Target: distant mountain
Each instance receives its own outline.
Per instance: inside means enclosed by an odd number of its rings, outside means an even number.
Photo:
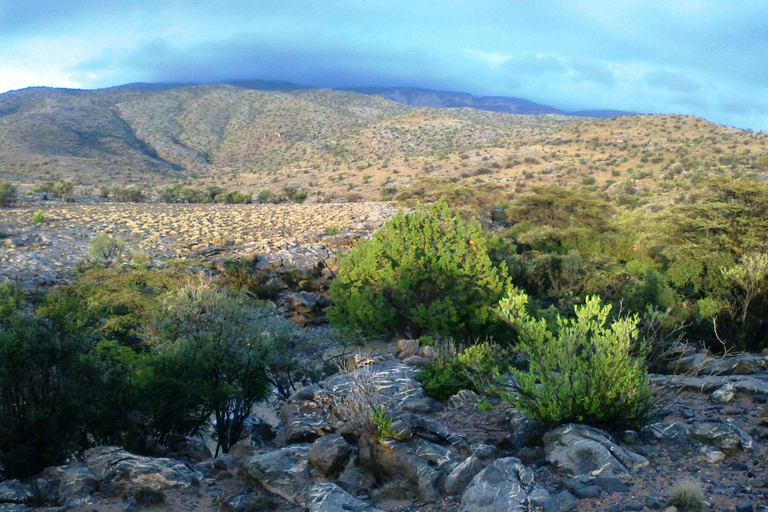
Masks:
[[[614,110],[588,110],[571,112],[517,98],[493,96],[485,97],[478,97],[465,93],[403,87],[367,87],[344,89],[356,92],[379,96],[414,107],[439,108],[469,108],[511,114],[533,115],[550,114],[598,118],[603,118],[630,115],[634,113]]]

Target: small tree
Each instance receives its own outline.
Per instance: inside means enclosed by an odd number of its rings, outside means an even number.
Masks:
[[[88,255],[100,265],[105,267],[109,267],[118,262],[121,257],[125,255],[127,248],[125,241],[102,232],[94,236],[88,249]]]
[[[746,323],[748,311],[751,302],[756,298],[765,292],[768,287],[768,255],[764,254],[750,254],[742,257],[738,264],[734,267],[721,269],[721,271],[727,279],[738,287],[738,291],[731,292],[735,299],[734,303],[734,311],[741,314],[742,326]]]
[[[74,182],[64,181],[56,184],[53,188],[53,193],[65,204],[71,196],[75,186]]]
[[[513,370],[514,381],[513,392],[506,397],[517,407],[530,416],[545,423],[553,424],[573,422],[607,425],[637,422],[647,414],[652,404],[652,399],[648,375],[643,363],[647,348],[638,341],[638,317],[621,318],[607,325],[611,305],[603,305],[599,297],[587,297],[585,305],[575,307],[575,318],[569,319],[557,315],[555,331],[550,331],[545,320],[531,318],[526,309],[528,298],[525,293],[513,289],[499,304],[498,314],[516,329],[519,337],[518,349],[528,354],[530,361],[529,371]]]
[[[268,397],[270,389],[265,373],[268,346],[290,340],[293,333],[283,321],[244,295],[208,284],[185,286],[166,298],[154,323],[155,348],[165,359],[158,366],[158,376],[172,382],[183,401],[197,403],[199,426],[205,425],[210,414],[215,416],[216,453],[227,453],[232,445],[240,439],[245,421],[255,403]]]
[[[9,182],[5,181],[0,182],[0,207],[6,207],[11,205],[14,199],[16,191],[15,187]]]
[[[334,303],[329,312],[330,319],[338,327],[360,327],[365,333],[398,332],[413,337],[432,332],[463,338],[480,334],[493,318],[491,307],[500,299],[508,283],[506,266],[496,268],[489,256],[488,242],[477,221],[463,222],[459,216],[451,216],[448,204],[440,201],[425,210],[418,208],[415,213],[400,212],[389,220],[384,227],[375,233],[372,240],[359,243],[341,262],[337,278],[331,285],[331,297]]]

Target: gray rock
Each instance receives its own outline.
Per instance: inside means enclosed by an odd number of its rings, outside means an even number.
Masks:
[[[327,482],[315,485],[309,489],[309,501],[308,505],[310,512],[384,512],[356,498],[345,491],[334,483]]]
[[[459,512],[515,512],[528,510],[529,500],[529,495],[536,495],[538,500],[542,495],[540,486],[535,483],[534,474],[531,470],[522,464],[519,459],[512,457],[497,459],[473,478],[462,498]]]
[[[67,504],[71,503],[76,500],[88,497],[98,491],[99,483],[94,474],[84,465],[79,462],[64,466],[46,468],[43,473],[43,478],[57,499]]]
[[[486,463],[476,457],[470,456],[454,468],[446,477],[444,486],[446,494],[453,495],[460,494],[465,490],[467,486],[476,475],[485,468]]]
[[[424,502],[432,502],[439,498],[439,483],[442,474],[431,465],[429,461],[439,461],[445,454],[440,447],[418,438],[413,438],[405,443],[394,440],[383,440],[374,444],[377,467],[389,480],[404,480],[417,487],[420,500]],[[372,469],[368,442],[365,438],[361,438],[359,448],[359,459],[361,466]],[[444,459],[443,464],[449,461]]]
[[[707,353],[697,353],[692,355],[684,356],[670,365],[674,373],[693,373],[709,375],[751,375],[768,369],[768,356],[748,353],[725,357],[717,357]]]
[[[567,491],[562,491],[554,496],[552,496],[549,500],[545,502],[543,508],[544,512],[568,512],[577,508],[577,499]]]
[[[353,447],[343,438],[337,434],[332,434],[320,438],[313,443],[308,455],[308,462],[324,475],[330,477],[341,471],[354,451]]]
[[[578,499],[592,498],[596,498],[601,494],[602,490],[601,486],[593,485],[588,485],[590,486],[581,487],[574,490],[574,493]]]
[[[739,427],[731,423],[721,423],[703,422],[692,425],[688,434],[689,437],[713,446],[727,454],[731,454],[740,448],[743,450],[751,450],[753,446],[752,438],[743,430]]]
[[[768,375],[762,373],[753,375],[711,376],[694,377],[678,375],[651,375],[650,379],[653,384],[667,387],[687,389],[700,392],[711,393],[729,382],[733,383],[737,392],[752,394],[768,394]]]
[[[204,440],[198,437],[187,436],[185,440],[174,446],[172,451],[174,456],[196,462],[202,462],[210,459],[214,456],[206,444]]]
[[[637,454],[624,449],[615,444],[608,434],[597,429],[578,424],[567,424],[548,432],[544,437],[545,452],[547,460],[556,471],[566,475],[575,476],[587,474],[593,476],[614,477],[625,474],[632,474],[636,469],[649,465],[648,459]]]
[[[462,390],[448,398],[448,408],[462,410],[472,410],[476,409],[481,397],[473,391],[469,390]]]
[[[174,459],[145,457],[132,454],[118,447],[98,447],[86,451],[84,455],[86,466],[99,482],[101,492],[107,495],[123,495],[135,488],[149,488],[155,490],[160,490],[172,488],[179,489],[186,489],[198,486],[203,477],[202,473],[193,469],[186,463]]]
[[[240,467],[240,474],[247,480],[256,481],[269,491],[282,497],[292,503],[301,506],[305,505],[307,491],[311,485],[312,481],[308,468],[308,458],[311,447],[309,444],[295,444],[272,452],[252,456],[243,460]]]
[[[399,418],[398,420],[393,421],[390,427],[390,431],[392,432],[393,438],[399,441],[406,441],[412,437],[414,433],[413,426],[408,422]]]
[[[736,393],[735,385],[731,382],[728,382],[718,389],[713,392],[711,396],[712,401],[717,404],[726,404],[732,400]]]
[[[15,503],[20,504],[25,502],[33,496],[32,488],[18,480],[7,480],[0,483],[0,503]]]

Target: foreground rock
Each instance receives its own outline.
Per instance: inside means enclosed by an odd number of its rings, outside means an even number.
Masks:
[[[335,484],[329,482],[316,485],[311,488],[309,492],[309,501],[308,505],[310,512],[384,512],[379,509],[360,500],[354,497]]]
[[[317,385],[302,389],[293,395],[281,409],[280,418],[286,433],[287,443],[310,442],[325,435],[335,432],[344,425],[333,412],[334,404],[344,397],[357,385],[357,381],[361,378],[375,384],[377,394],[390,410],[405,413],[426,413],[438,410],[443,406],[427,396],[423,388],[416,378],[419,370],[394,359],[382,361],[372,366],[335,376]]]
[[[118,447],[101,447],[91,449],[85,452],[85,462],[88,469],[99,483],[100,491],[106,495],[123,496],[138,488],[160,491],[167,489],[178,489],[185,490],[199,485],[203,477],[202,473],[193,469],[186,463],[174,459],[144,457],[132,454]]]
[[[535,509],[536,505],[542,505],[549,497],[549,493],[535,483],[534,473],[517,459],[513,457],[507,457],[495,461],[473,478],[461,501],[460,512],[513,512],[529,510],[529,504]]]
[[[282,497],[291,503],[302,506],[306,505],[306,498],[309,487],[314,483],[309,471],[308,460],[311,444],[296,444],[271,452],[252,456],[245,459],[241,462],[240,471],[241,476],[247,481],[256,482],[269,491]]]
[[[545,434],[543,441],[547,460],[557,472],[574,477],[583,475],[612,478],[622,475],[629,475],[639,468],[647,466],[650,462],[644,457],[624,449],[614,443],[609,435],[597,429],[579,424],[568,424],[557,428]]]

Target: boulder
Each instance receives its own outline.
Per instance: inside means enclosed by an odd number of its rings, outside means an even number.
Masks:
[[[712,446],[727,454],[731,454],[740,448],[743,450],[751,450],[753,446],[752,438],[743,430],[739,427],[731,423],[700,422],[692,425],[687,435],[692,438]]]
[[[423,388],[416,378],[420,371],[395,359],[373,362],[369,366],[334,376],[319,384],[300,390],[290,397],[281,409],[280,418],[286,433],[286,439],[289,444],[294,443],[310,442],[324,435],[339,431],[344,423],[334,412],[334,405],[353,389],[360,377],[360,372],[366,372],[365,380],[374,383],[376,393],[383,403],[391,411],[424,413],[433,412],[441,408],[440,404],[427,396]]]
[[[414,356],[418,354],[419,350],[419,339],[400,339],[397,343],[394,353],[398,359],[403,360]]]
[[[311,512],[384,512],[356,498],[345,491],[334,483],[327,482],[318,484],[310,488],[309,493],[308,507]]]
[[[33,496],[32,488],[18,480],[7,480],[0,483],[0,503],[22,504],[28,500]]]
[[[464,389],[460,391],[452,396],[448,399],[448,407],[452,409],[463,410],[475,410],[481,398],[478,394],[473,391]]]
[[[187,436],[185,439],[173,447],[172,454],[176,457],[195,462],[202,462],[211,459],[213,455],[204,440],[199,437]]]
[[[306,443],[291,445],[272,452],[254,455],[241,461],[240,472],[241,476],[247,480],[255,481],[269,491],[280,496],[295,505],[304,506],[307,492],[312,483],[312,479],[309,473],[308,460],[311,445]]]
[[[422,502],[432,502],[439,498],[439,482],[442,474],[429,463],[437,464],[450,462],[448,456],[437,446],[418,438],[413,438],[405,443],[394,440],[382,440],[374,444],[375,457],[378,469],[387,480],[398,480],[405,481],[413,485],[418,489],[419,497]],[[372,462],[369,450],[369,441],[361,437],[359,449],[359,460],[361,466],[372,469]]]
[[[519,459],[512,457],[506,457],[495,461],[475,476],[464,493],[459,510],[459,512],[512,512],[529,510],[529,495],[534,494],[540,497],[542,488],[535,483],[534,474],[531,470],[522,464]]]
[[[203,476],[200,472],[193,469],[187,463],[173,459],[144,457],[132,454],[118,447],[98,447],[86,451],[84,455],[86,466],[100,484],[100,490],[107,495],[125,495],[134,489],[143,488],[149,488],[153,490],[160,490],[172,488],[179,489],[186,489],[199,486]]]
[[[731,401],[734,397],[736,393],[735,385],[731,382],[728,382],[718,389],[713,392],[711,396],[712,401],[717,404],[725,404]]]
[[[611,477],[633,473],[636,469],[649,465],[648,460],[644,457],[624,449],[615,444],[607,433],[594,428],[578,424],[568,424],[557,428],[545,434],[544,439],[545,452],[547,460],[557,472],[570,476],[588,475],[592,476]]]
[[[347,441],[338,434],[332,434],[320,438],[313,443],[308,455],[308,462],[325,476],[332,477],[342,470],[354,451],[353,447],[347,443]]]
[[[46,483],[45,487],[50,495],[52,493],[54,500],[69,504],[81,499],[89,497],[98,491],[99,483],[95,476],[90,469],[81,463],[75,463],[63,466],[46,468],[43,473],[42,478]]]
[[[486,467],[486,463],[474,456],[470,456],[454,468],[446,477],[444,486],[446,494],[453,495],[461,494],[465,490],[467,486],[476,475]]]

